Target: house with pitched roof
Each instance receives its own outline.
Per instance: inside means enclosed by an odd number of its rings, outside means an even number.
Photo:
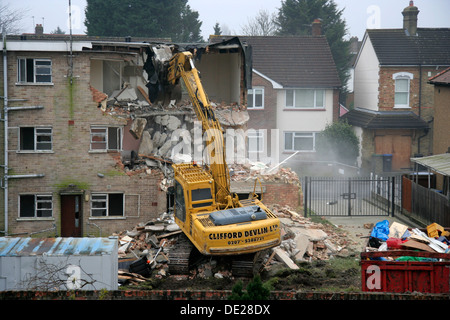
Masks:
[[[434,90],[428,79],[450,66],[450,28],[419,28],[417,23],[419,11],[412,1],[403,11],[403,29],[382,29],[366,30],[356,61],[354,71],[354,109],[343,116],[354,128],[361,141],[360,167],[368,173],[381,166],[377,165],[382,161],[382,171],[408,171],[412,169],[411,157],[433,155],[434,115]]]
[[[248,156],[249,160],[276,163],[291,157],[295,159],[314,159],[316,135],[325,129],[326,125],[338,120],[339,116],[339,90],[341,83],[327,40],[320,32],[320,22],[313,23],[313,34],[300,36],[239,36],[242,42],[251,46],[252,54],[252,86],[248,91],[247,109],[249,116],[247,136],[248,142]]]

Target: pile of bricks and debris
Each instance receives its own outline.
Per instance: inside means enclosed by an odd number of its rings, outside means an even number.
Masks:
[[[297,173],[290,168],[286,167],[279,167],[273,166],[271,167],[261,162],[253,162],[249,161],[244,164],[234,164],[230,166],[231,178],[232,181],[245,181],[249,180],[253,181],[255,178],[259,178],[261,181],[270,182],[281,182],[291,184],[301,184]]]
[[[282,226],[282,241],[281,245],[266,252],[262,266],[266,270],[285,268],[297,269],[300,262],[308,262],[316,260],[327,260],[335,256],[347,256],[353,253],[353,243],[346,235],[331,225],[312,222],[310,218],[305,218],[290,208],[275,205],[272,210],[280,219]],[[137,225],[133,230],[125,231],[115,235],[119,240],[119,279],[128,284],[136,284],[144,281],[149,277],[163,278],[171,276],[168,269],[169,255],[170,250],[182,232],[175,222],[171,214],[163,213],[159,218]],[[213,258],[209,257],[198,264],[195,269],[191,271],[189,278],[208,278],[213,277],[217,278],[232,277],[232,271],[217,265],[221,262]],[[146,274],[133,272],[129,265],[142,259],[147,262],[150,271]]]

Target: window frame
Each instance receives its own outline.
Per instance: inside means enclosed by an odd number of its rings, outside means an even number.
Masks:
[[[285,89],[285,107],[288,109],[300,110],[305,109],[325,109],[326,107],[326,91],[325,89],[307,88],[293,88],[289,89]],[[296,102],[297,98],[296,95],[301,91],[305,91],[303,92],[312,91],[314,95],[313,100],[313,105],[311,106],[296,106]],[[318,101],[320,101],[320,99],[318,99],[318,93],[320,92],[322,93],[321,97],[321,101],[322,101],[321,105],[318,105]],[[288,99],[288,94],[289,94],[292,93],[292,98]],[[292,103],[288,104],[288,100],[292,100]]]
[[[52,59],[48,58],[41,58],[21,57],[17,57],[17,84],[40,84],[53,85],[53,66]],[[41,76],[42,77],[48,76],[50,81],[37,81],[37,78]],[[28,74],[31,72],[28,70],[30,61],[32,61],[32,74]],[[49,73],[43,73],[42,70],[49,68]],[[41,62],[49,63],[48,66],[45,64],[40,65]]]
[[[35,194],[19,194],[18,198],[18,219],[46,219],[53,218],[54,214],[53,195],[51,194],[44,194],[39,193]],[[33,197],[33,211],[32,216],[25,216],[23,211],[24,210],[23,206],[22,197]],[[49,215],[42,215],[42,212],[46,211],[50,211]],[[46,208],[42,206],[44,204],[50,204],[50,208]]]
[[[285,131],[283,136],[284,138],[284,147],[283,145],[284,152],[316,152],[315,145],[316,147],[316,132],[305,132],[289,131]],[[312,140],[312,149],[304,150],[296,150],[295,147],[295,140],[296,136],[298,138],[311,138]],[[286,148],[287,136],[288,134],[292,134],[291,140],[290,145],[291,143],[291,147],[290,149]]]
[[[93,125],[90,129],[90,152],[99,152],[118,151],[122,151],[123,139],[123,128],[118,126],[111,126]],[[110,138],[112,138],[110,133],[114,130],[118,130],[116,132],[116,140],[117,148],[112,148]],[[104,144],[105,148],[95,148],[92,146],[96,144]],[[93,140],[93,136],[104,137],[101,141],[97,141]],[[101,133],[100,131],[94,132],[92,130],[101,130],[105,133]]]
[[[122,192],[112,192],[108,193],[100,192],[96,192],[91,194],[90,209],[90,218],[125,218],[125,194]],[[113,196],[118,196],[120,195],[121,197],[122,206],[121,210],[121,214],[112,214],[111,211],[112,210],[111,206],[111,202],[114,201]],[[104,206],[94,207],[94,203],[103,203],[104,201]],[[101,213],[96,215],[93,214],[94,211],[100,211],[103,210],[105,214]],[[94,199],[94,197],[104,197],[104,199]]]
[[[18,151],[22,153],[30,152],[31,153],[40,153],[53,152],[53,128],[50,126],[21,126],[19,128],[18,147]],[[33,142],[33,148],[26,149],[24,146],[27,142],[28,144],[31,139]],[[33,136],[32,138],[27,135],[25,131],[26,129],[30,130],[33,129]],[[51,146],[48,148],[39,148],[39,146],[44,144],[48,144]],[[49,137],[49,141],[39,141],[43,137]],[[50,132],[45,132],[46,129]],[[26,141],[24,140],[26,137]]]
[[[247,138],[248,152],[255,153],[260,153],[264,152],[265,148],[265,134],[264,130],[260,130],[250,129],[247,132]],[[256,140],[257,148],[258,146],[257,150],[251,150],[250,145],[251,147],[250,140],[251,138]]]
[[[411,83],[411,79],[412,81],[414,77],[412,73],[406,72],[401,72],[393,74],[394,86],[394,108],[411,108],[410,105]],[[397,84],[398,79],[399,80],[407,80],[407,91],[398,91]],[[397,103],[397,94],[406,94],[406,104],[403,104]]]
[[[264,87],[253,87],[252,89],[248,89],[247,94],[247,98],[248,102],[247,107],[248,110],[253,110],[264,109],[265,92]],[[261,105],[256,105],[256,97],[255,90],[261,90]],[[251,100],[251,104],[250,103]]]

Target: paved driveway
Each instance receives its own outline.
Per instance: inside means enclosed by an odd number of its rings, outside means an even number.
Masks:
[[[390,225],[395,222],[405,225],[411,228],[423,228],[424,226],[411,221],[406,217],[398,215],[398,217],[376,216],[362,216],[352,217],[344,216],[332,217],[334,216],[324,217],[324,218],[333,224],[342,229],[347,231],[350,237],[352,237],[355,242],[359,243],[359,249],[364,250],[369,237],[372,231],[372,227],[377,223],[384,220],[388,220]]]

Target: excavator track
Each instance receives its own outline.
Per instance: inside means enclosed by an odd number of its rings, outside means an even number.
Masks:
[[[203,259],[200,257],[204,256],[199,253],[188,238],[182,233],[178,238],[176,243],[170,248],[169,256],[169,273],[173,275],[189,275],[190,269],[196,264],[195,259]],[[227,263],[231,268],[232,275],[235,277],[243,277],[250,278],[259,272],[262,261],[261,261],[265,251],[255,253],[229,256],[223,256],[219,258],[222,262],[227,261]]]
[[[168,262],[169,269],[169,273],[173,274],[182,275],[189,275],[190,260],[190,256],[193,249],[193,246],[189,239],[182,233],[178,238],[176,243],[171,248],[169,254],[169,264]]]
[[[263,263],[262,261],[266,251],[261,251],[255,253],[236,256],[232,257],[232,272],[233,276],[238,277],[252,277],[260,271]]]
[[[254,274],[254,270],[255,254],[245,254],[247,255],[238,256],[234,256],[232,259],[231,268],[232,266],[232,275],[235,277],[252,277]]]

